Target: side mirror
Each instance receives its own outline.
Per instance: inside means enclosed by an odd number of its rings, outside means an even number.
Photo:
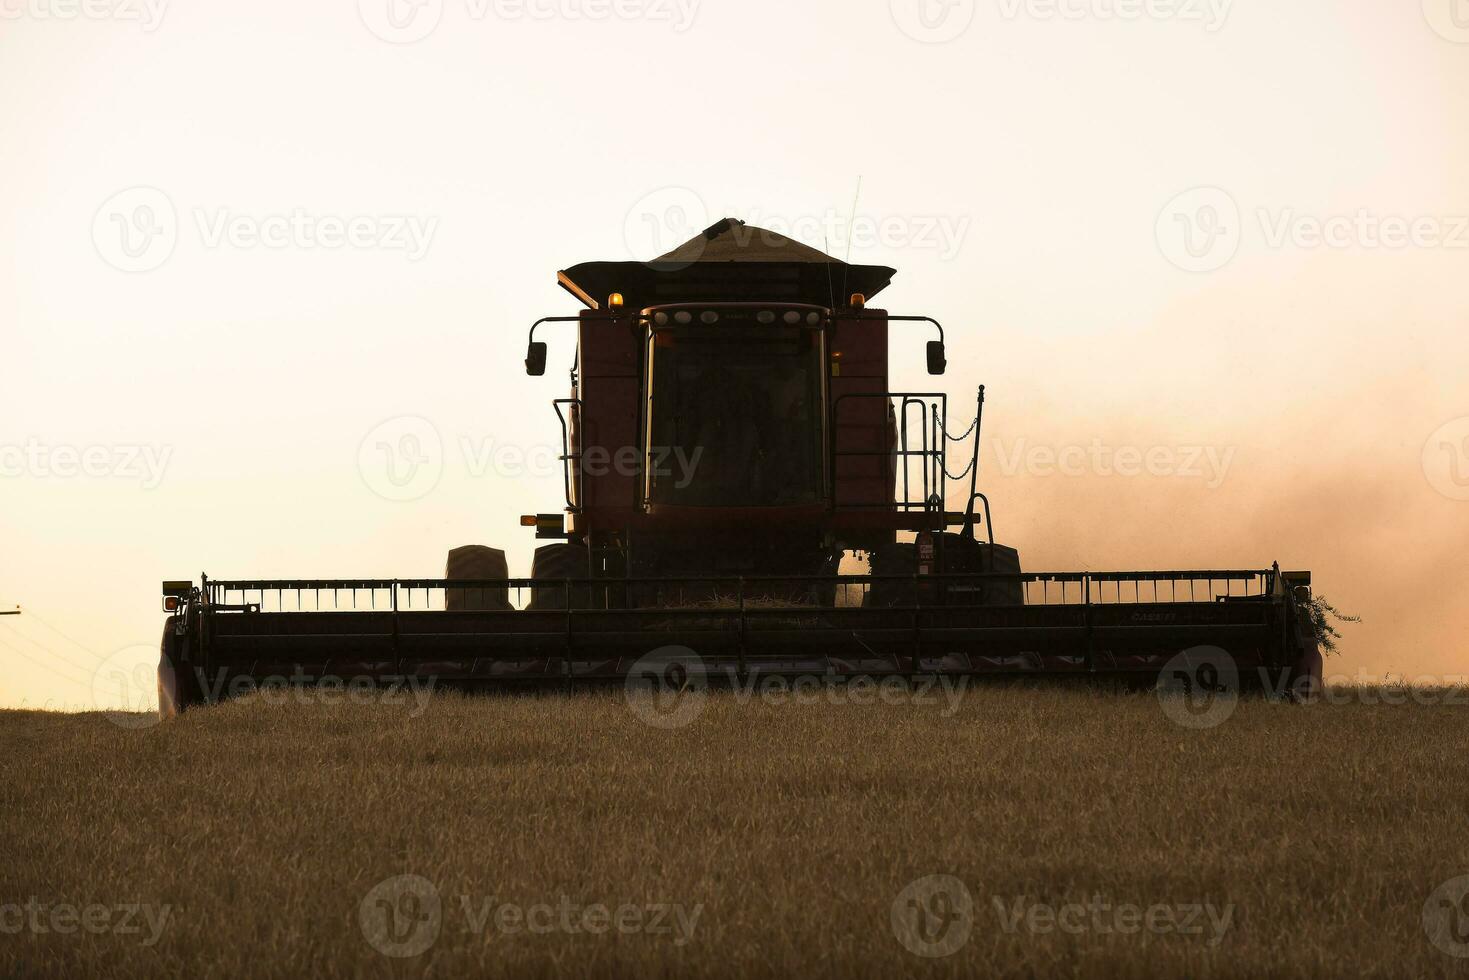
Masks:
[[[525,363],[526,373],[531,376],[544,376],[547,356],[547,346],[546,342],[532,341],[528,347]]]
[[[946,365],[945,347],[943,341],[936,340],[927,342],[927,370],[930,375],[941,375],[945,373]]]

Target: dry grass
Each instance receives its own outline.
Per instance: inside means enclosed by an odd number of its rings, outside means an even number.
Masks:
[[[3,840],[0,903],[171,905],[170,918],[155,946],[142,935],[0,934],[0,975],[414,975],[725,975],[1284,975],[1428,976],[1461,974],[1469,964],[1434,949],[1420,922],[1425,901],[1438,884],[1468,872],[1465,708],[1443,705],[1283,705],[1247,700],[1221,728],[1199,732],[1176,727],[1148,694],[1006,687],[973,690],[951,714],[944,705],[768,704],[715,695],[692,726],[665,732],[642,723],[618,694],[434,700],[415,718],[412,705],[235,703],[136,731],[94,716],[0,713]],[[1204,936],[1006,931],[993,903],[1085,901],[1095,895],[1112,904],[1233,906],[1232,924],[1216,947]],[[667,935],[473,932],[459,896],[481,904],[677,904],[700,913],[688,944]],[[358,906],[376,882],[405,872],[429,878],[443,899],[441,934],[415,959],[387,959],[363,938]],[[934,872],[957,876],[974,897],[973,933],[949,958],[919,959],[896,940],[890,911],[904,885]]]

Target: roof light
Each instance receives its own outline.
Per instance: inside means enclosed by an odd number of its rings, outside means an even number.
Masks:
[[[807,315],[806,320],[807,324],[815,326],[821,322],[821,314],[814,312],[812,312]]]
[[[665,326],[668,322],[669,318],[667,313],[660,311],[653,316],[655,325],[660,326]]]
[[[763,310],[757,314],[757,321],[762,324],[772,324],[777,317],[773,311]]]
[[[690,312],[686,311],[679,311],[674,314],[674,321],[679,324],[688,324],[692,322],[692,316]]]
[[[624,296],[619,292],[614,292],[609,295],[607,302],[609,309],[616,311],[620,311],[624,305]]]
[[[715,311],[707,310],[700,313],[700,319],[703,324],[713,324],[719,321],[719,314]]]
[[[865,308],[866,298],[861,292],[851,294],[849,301],[849,305],[852,309],[856,309],[860,310]]]
[[[796,311],[792,310],[786,312],[783,317],[784,323],[793,325],[798,324],[800,320],[800,314]]]

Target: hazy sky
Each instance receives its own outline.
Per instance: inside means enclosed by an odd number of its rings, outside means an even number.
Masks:
[[[1329,672],[1468,673],[1469,567],[1469,3],[1175,0],[961,0],[777,3],[766,0],[542,0],[214,4],[175,0],[0,0],[0,365],[0,609],[22,604],[28,614],[0,621],[0,706],[93,707],[96,665],[138,646],[156,648],[162,578],[439,574],[448,548],[478,541],[508,549],[513,574],[528,575],[534,540],[516,516],[558,507],[561,477],[544,463],[560,438],[549,400],[564,394],[570,334],[551,332],[553,366],[544,379],[523,377],[524,330],[535,317],[575,310],[553,274],[576,261],[651,257],[724,214],[790,231],[808,244],[900,269],[882,303],[896,312],[934,314],[949,326],[949,389],[962,402],[989,385],[983,477],[1000,531],[1031,569],[1283,565],[1313,569],[1319,592],[1364,619]],[[396,488],[372,450],[384,433],[440,445],[429,478]],[[894,382],[923,384],[921,335],[895,334]]]

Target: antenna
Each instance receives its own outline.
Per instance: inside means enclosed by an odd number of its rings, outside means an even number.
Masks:
[[[852,204],[847,235],[848,245],[845,262],[843,282],[843,295],[847,295],[847,277],[850,264],[853,234],[853,230],[862,181],[862,175],[859,174]]]
[[[835,302],[835,293],[832,278],[829,241],[824,234],[823,239],[824,251],[828,258],[827,264],[825,263],[828,281],[830,304],[833,311],[837,311],[837,306]]]

